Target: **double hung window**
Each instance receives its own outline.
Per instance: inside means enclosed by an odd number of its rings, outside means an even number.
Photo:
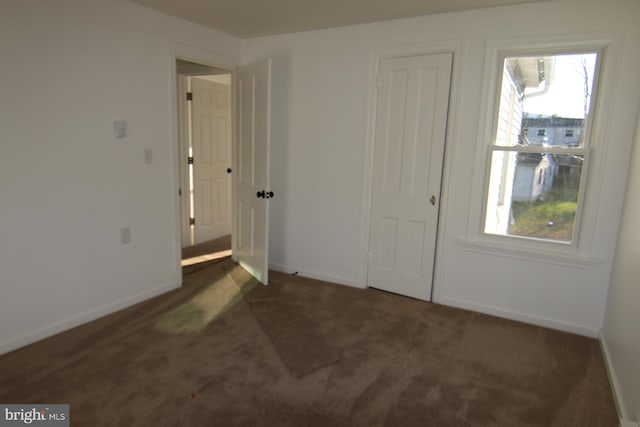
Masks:
[[[500,59],[498,92],[493,127],[493,135],[489,149],[489,170],[485,192],[483,230],[485,234],[537,240],[563,244],[575,244],[577,240],[587,178],[590,145],[590,134],[599,57],[599,51],[557,53],[536,52],[532,54],[526,52],[502,55]]]

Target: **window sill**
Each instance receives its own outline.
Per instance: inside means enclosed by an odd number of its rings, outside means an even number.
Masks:
[[[474,241],[458,238],[455,242],[466,251],[534,262],[538,262],[563,266],[572,268],[589,269],[598,264],[603,261],[597,258],[581,256],[576,253],[557,252],[545,250],[534,249],[511,245],[506,245],[476,240]]]

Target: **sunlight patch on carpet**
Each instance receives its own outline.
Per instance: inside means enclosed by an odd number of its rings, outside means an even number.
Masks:
[[[211,322],[221,315],[243,297],[243,295],[255,286],[255,283],[251,283],[244,286],[238,286],[227,274],[210,285],[204,290],[195,296],[190,300],[179,306],[160,319],[154,326],[155,330],[173,334],[191,334],[200,332]]]
[[[225,250],[223,251],[215,252],[198,256],[185,259],[181,260],[181,266],[183,267],[220,259],[222,258],[229,257],[233,254],[231,250]]]

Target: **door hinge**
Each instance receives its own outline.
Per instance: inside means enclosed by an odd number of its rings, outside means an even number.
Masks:
[[[195,218],[189,218],[189,225],[191,226],[195,226],[196,222],[195,223]]]
[[[183,195],[182,194],[182,192],[180,188],[178,192],[179,196]]]
[[[191,92],[187,92],[186,95],[186,100],[188,101],[192,101],[193,99],[193,93]]]
[[[194,164],[194,158],[192,157],[188,157],[188,164],[190,165]]]

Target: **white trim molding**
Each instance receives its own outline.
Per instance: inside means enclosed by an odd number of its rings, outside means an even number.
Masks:
[[[364,289],[364,286],[360,286],[355,280],[342,277],[339,277],[311,271],[307,270],[301,270],[277,264],[270,264],[269,269],[274,271],[317,280],[356,288]]]
[[[230,71],[241,65],[241,60],[233,56],[205,49],[175,41],[170,43],[170,49],[172,61],[175,62],[175,59],[179,59],[218,68],[226,69]]]
[[[502,256],[517,252],[545,262],[539,255],[545,252],[560,256],[560,264],[588,268],[600,261],[591,257],[600,203],[601,187],[603,179],[608,137],[610,130],[612,107],[616,92],[616,74],[621,57],[622,35],[618,32],[548,35],[536,37],[497,39],[488,41],[486,45],[483,84],[481,105],[489,106],[481,112],[477,135],[476,149],[478,153],[485,153],[493,138],[498,91],[499,59],[504,53],[566,53],[590,50],[600,52],[597,87],[594,119],[591,125],[591,151],[597,152],[590,159],[589,171],[582,171],[586,181],[583,191],[586,195],[581,209],[582,217],[577,219],[576,224],[579,233],[572,244],[534,239],[519,238],[515,236],[497,236],[483,233],[485,193],[488,184],[489,168],[488,155],[476,155],[466,235],[457,242],[466,250],[494,253],[503,246]]]
[[[87,323],[127,308],[144,301],[171,291],[180,287],[180,282],[173,282],[156,289],[138,294],[128,298],[123,299],[114,303],[105,305],[78,315],[71,317],[22,336],[0,343],[0,355],[1,355],[70,329]]]
[[[608,347],[606,338],[603,331],[601,331],[598,337],[611,389],[620,421],[620,427],[640,427],[638,423],[629,419],[629,414],[623,399],[619,380],[612,362],[611,354]]]
[[[550,318],[535,316],[511,310],[506,310],[498,307],[481,304],[460,299],[443,297],[439,303],[448,306],[469,310],[475,312],[482,313],[502,318],[521,322],[529,324],[571,333],[594,338],[598,337],[599,330],[585,327],[571,323],[561,321]]]
[[[227,70],[232,74],[232,95],[231,103],[232,116],[231,155],[232,169],[237,170],[236,163],[236,128],[235,124],[236,116],[235,70],[241,63],[240,59],[232,56],[174,41],[169,43],[169,53],[168,57],[170,94],[171,136],[171,146],[169,150],[171,168],[170,172],[172,185],[171,190],[171,198],[174,209],[172,213],[173,217],[174,229],[173,247],[174,261],[173,273],[182,278],[181,267],[182,231],[181,222],[182,210],[179,192],[180,186],[180,162],[179,149],[180,143],[178,109],[178,95],[176,63],[178,59]],[[236,262],[236,242],[234,237],[237,233],[236,214],[236,187],[235,174],[232,174],[232,258]]]
[[[512,246],[504,244],[498,244],[482,241],[470,241],[460,238],[456,239],[456,243],[466,251],[528,261],[533,261],[573,268],[586,269],[590,269],[594,266],[602,262],[603,259],[563,253],[556,253],[551,251],[547,251],[528,249],[523,249],[517,246]]]

